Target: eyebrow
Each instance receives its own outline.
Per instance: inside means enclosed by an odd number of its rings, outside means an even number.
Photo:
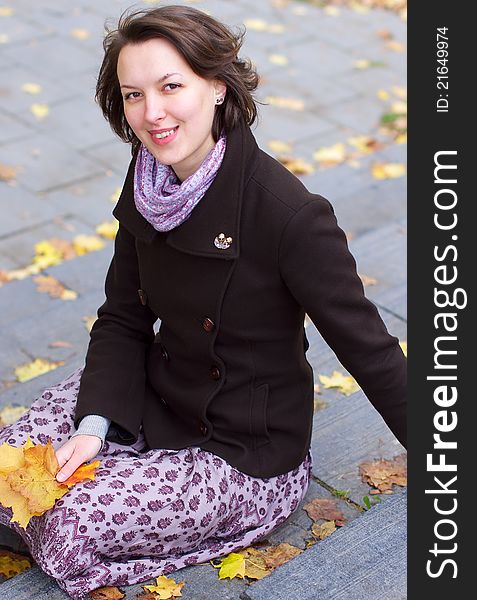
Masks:
[[[156,83],[159,83],[174,75],[176,75],[183,76],[179,73],[168,73],[158,79]],[[123,88],[134,89],[138,87],[138,86],[125,85],[121,85],[120,87],[121,89]]]

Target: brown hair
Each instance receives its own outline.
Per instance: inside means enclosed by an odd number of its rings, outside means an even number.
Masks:
[[[256,101],[251,94],[258,87],[259,77],[253,64],[249,59],[238,59],[238,53],[243,43],[245,29],[235,34],[226,26],[207,14],[192,7],[177,5],[170,5],[157,8],[138,10],[128,14],[126,10],[119,19],[117,29],[110,30],[105,26],[106,35],[103,41],[104,55],[97,81],[95,98],[113,131],[124,141],[132,144],[131,152],[133,155],[140,142],[126,120],[123,108],[123,101],[116,70],[120,51],[126,44],[137,44],[160,36],[171,42],[196,74],[205,79],[219,79],[227,85],[227,92],[223,103],[216,106],[212,127],[212,134],[214,141],[218,140],[223,128],[227,134],[243,118],[248,125],[252,125],[257,117]]]

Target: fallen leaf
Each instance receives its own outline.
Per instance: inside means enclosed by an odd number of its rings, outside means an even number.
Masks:
[[[71,36],[77,39],[82,40],[88,39],[91,35],[89,31],[80,28],[76,28],[76,29],[71,30]]]
[[[383,144],[371,137],[363,135],[364,136],[360,136],[352,137],[347,140],[349,144],[357,149],[361,153],[365,155],[376,151],[381,148]]]
[[[288,170],[297,175],[301,175],[310,174],[315,170],[311,164],[307,162],[300,158],[295,158],[280,156],[278,159],[280,163],[284,165]]]
[[[92,327],[94,323],[97,319],[97,316],[86,316],[82,318],[83,322],[84,320],[85,326],[88,332],[91,332]]]
[[[376,33],[376,35],[382,39],[387,40],[389,40],[393,38],[393,34],[388,30],[378,30]]]
[[[385,44],[386,48],[387,48],[396,52],[402,53],[405,49],[404,45],[394,40],[390,40]]]
[[[65,300],[77,300],[78,294],[72,290],[66,289],[64,285],[60,283],[57,279],[51,276],[44,276],[40,275],[33,278],[34,282],[37,283],[37,291],[41,293],[48,293],[50,297]]]
[[[291,152],[292,148],[291,148],[290,144],[287,143],[280,140],[270,140],[267,145],[272,151],[273,152],[277,154],[283,153],[287,153]]]
[[[261,552],[262,556],[267,567],[271,569],[274,569],[284,564],[293,558],[302,553],[301,549],[285,542],[269,548]]]
[[[56,500],[66,494],[71,486],[85,478],[94,479],[94,469],[101,463],[97,461],[91,465],[83,465],[65,483],[59,483],[55,478],[60,468],[50,439],[46,445],[34,445],[29,435],[27,441],[21,446],[17,448],[5,443],[0,446],[0,502],[4,507],[12,508],[12,516],[11,521],[17,522],[21,527],[26,528],[32,516],[39,516],[54,506]]]
[[[394,95],[403,100],[407,99],[407,89],[401,86],[395,86],[397,85],[391,87],[391,89]]]
[[[35,244],[34,248],[35,252],[35,255],[33,259],[33,263],[42,269],[59,264],[63,261],[63,253],[48,240],[44,240]]]
[[[380,61],[375,61],[367,59],[359,59],[355,61],[353,61],[353,65],[355,69],[364,70],[369,68],[378,67],[383,67],[387,65],[384,62]]]
[[[377,284],[377,280],[375,278],[362,274],[364,275],[359,274],[360,277],[364,286],[366,287],[375,285]]]
[[[3,426],[9,425],[14,423],[24,415],[30,408],[23,406],[18,406],[6,405],[0,412],[0,420],[3,424]]]
[[[380,89],[377,93],[378,98],[384,101],[388,100],[390,98],[390,94],[385,90]]]
[[[14,11],[12,10],[14,9],[8,6],[0,6],[0,17],[7,17],[12,15]]]
[[[115,587],[102,587],[96,589],[89,592],[89,597],[93,600],[120,600],[126,596],[119,588]]]
[[[74,345],[69,342],[61,340],[59,340],[57,341],[49,342],[48,347],[54,348],[58,347],[65,348],[70,348]]]
[[[391,460],[381,459],[374,461],[365,461],[359,465],[359,471],[363,482],[367,483],[375,488],[374,493],[384,493],[392,491],[392,485],[407,486],[407,463],[406,454],[402,453]]]
[[[305,107],[303,100],[295,98],[276,96],[268,96],[265,98],[265,102],[271,105],[287,109],[299,111],[303,111]]]
[[[27,83],[23,84],[21,89],[26,93],[32,94],[32,95],[41,93],[42,89],[41,85],[34,83]]]
[[[80,256],[90,252],[99,250],[105,247],[105,242],[96,236],[79,235],[74,238],[73,242],[73,246],[75,250],[77,255]]]
[[[108,239],[114,240],[118,231],[119,227],[119,221],[115,220],[111,222],[104,222],[97,226],[95,231],[99,235]]]
[[[341,510],[339,509],[335,500],[323,498],[315,498],[304,506],[304,509],[313,521],[323,520],[328,521],[334,521],[337,526],[343,526],[346,519]]]
[[[270,63],[280,66],[285,66],[289,64],[289,61],[287,57],[283,55],[277,54],[270,54],[268,58]]]
[[[341,373],[337,371],[333,371],[332,376],[319,375],[319,379],[326,389],[335,388],[344,395],[348,396],[354,393],[360,389],[359,385],[357,383],[354,378],[350,376],[346,376]]]
[[[185,584],[185,581],[178,583],[171,579],[162,575],[156,578],[156,584],[143,586],[145,590],[157,594],[157,598],[163,600],[167,600],[171,598],[176,597],[182,596],[181,591],[180,591]]]
[[[345,160],[346,156],[346,151],[345,144],[341,143],[333,144],[335,145],[320,148],[319,150],[313,153],[313,158],[318,161],[324,165],[329,166],[341,163]]]
[[[340,15],[340,11],[337,7],[330,5],[326,5],[323,10],[324,14],[328,15],[329,16],[338,16]]]
[[[216,564],[212,563],[215,568],[219,568],[219,579],[240,577],[241,578],[245,578],[245,559],[243,554],[237,553],[232,552],[225,557],[220,559],[220,561]]]
[[[11,181],[15,179],[18,171],[18,168],[7,165],[1,164],[0,162],[0,180],[3,181]]]
[[[313,536],[321,540],[325,539],[327,537],[333,533],[336,529],[336,525],[334,520],[331,520],[321,524],[313,523],[311,530]]]
[[[407,357],[407,341],[400,341],[399,344],[405,356]]]
[[[110,198],[111,202],[116,203],[117,203],[121,194],[122,190],[122,188],[121,187],[117,187],[115,191],[111,194]]]
[[[243,22],[247,29],[261,32],[278,33],[282,33],[285,29],[283,25],[279,24],[268,24],[265,20],[261,19],[245,19]]]
[[[380,180],[384,179],[397,178],[405,175],[406,169],[405,165],[400,163],[383,163],[379,162],[373,164],[372,169],[372,174],[374,178]]]
[[[32,567],[30,560],[25,556],[6,550],[0,550],[0,574],[7,579],[9,579]]]
[[[31,105],[30,110],[39,120],[44,119],[49,113],[49,105],[40,103],[36,103]]]
[[[37,358],[28,363],[25,363],[15,368],[14,372],[18,381],[22,383],[29,380],[55,369],[64,364],[64,361],[59,361],[55,362],[40,358]]]
[[[396,102],[391,105],[391,110],[396,114],[402,114],[406,115],[407,113],[407,103],[404,101],[398,101],[400,102]]]

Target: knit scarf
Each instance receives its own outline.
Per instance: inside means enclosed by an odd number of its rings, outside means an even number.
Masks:
[[[168,231],[176,227],[188,218],[190,214],[212,183],[221,164],[226,148],[226,137],[223,130],[219,139],[209,152],[197,170],[180,184],[171,166],[160,163],[149,151],[143,143],[140,147],[135,167],[134,180],[134,197],[136,208],[145,219],[158,231]]]

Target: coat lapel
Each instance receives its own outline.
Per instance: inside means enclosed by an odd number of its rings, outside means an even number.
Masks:
[[[226,149],[222,163],[212,184],[186,220],[180,225],[169,232],[160,233],[136,210],[133,194],[135,155],[131,161],[121,195],[117,204],[112,214],[136,237],[148,243],[152,242],[156,235],[166,235],[166,244],[177,250],[200,256],[228,259],[236,259],[239,255],[240,219],[244,187],[257,167],[259,148],[249,127],[242,119],[238,126],[228,133]],[[228,243],[216,245],[216,238],[224,233],[225,238],[232,238]]]

